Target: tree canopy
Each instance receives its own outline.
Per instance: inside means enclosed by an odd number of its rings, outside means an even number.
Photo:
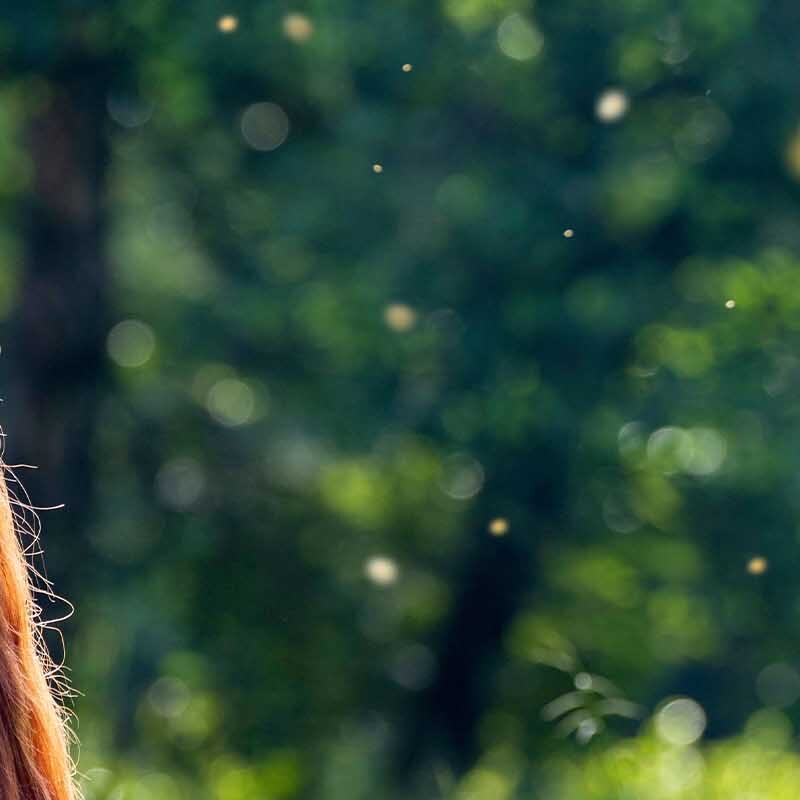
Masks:
[[[800,685],[796,646],[800,595],[794,584],[800,502],[797,417],[800,380],[798,12],[787,0],[560,0],[395,0],[391,2],[81,2],[7,4],[0,26],[0,335],[6,460],[40,467],[20,475],[37,506],[67,505],[42,514],[49,575],[78,610],[65,626],[87,800],[450,798],[461,800],[664,798],[794,797],[800,774],[794,743]]]

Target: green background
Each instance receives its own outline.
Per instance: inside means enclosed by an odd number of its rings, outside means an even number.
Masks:
[[[800,717],[798,550],[800,546],[800,217],[800,7],[788,0],[414,0],[271,2],[6,2],[0,20],[0,376],[6,460],[15,465],[36,506],[67,505],[42,514],[48,575],[77,608],[65,630],[86,800],[527,800],[796,797],[800,779],[794,732]],[[44,599],[45,618],[64,616],[64,602]]]

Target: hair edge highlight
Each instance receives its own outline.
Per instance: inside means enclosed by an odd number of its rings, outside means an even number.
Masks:
[[[70,694],[62,664],[55,664],[46,647],[43,631],[53,625],[43,621],[35,597],[42,593],[54,598],[50,585],[28,561],[31,556],[40,554],[38,543],[38,524],[31,526],[24,515],[35,512],[31,505],[14,497],[7,486],[9,481],[18,482],[12,471],[0,459],[0,799],[5,800],[78,800],[74,781],[75,767],[70,755],[70,743],[73,737],[64,701]],[[32,546],[23,548],[22,535],[26,532],[32,536]]]

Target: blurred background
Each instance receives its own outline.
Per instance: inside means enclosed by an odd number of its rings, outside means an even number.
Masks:
[[[800,721],[800,595],[796,578],[800,539],[800,136],[799,5],[788,0],[381,0],[370,2],[34,0],[4,4],[0,30],[0,380],[6,461],[39,467],[18,471],[36,506],[66,506],[41,513],[49,577],[78,610],[63,627],[79,725],[81,779],[87,800],[574,800],[796,797],[800,780],[795,728]],[[49,620],[67,610],[56,601],[43,603]]]

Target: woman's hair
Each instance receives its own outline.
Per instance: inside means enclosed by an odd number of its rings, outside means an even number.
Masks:
[[[64,709],[54,696],[57,672],[46,651],[33,583],[33,572],[26,560],[26,554],[20,542],[21,525],[6,484],[4,465],[0,461],[0,800],[74,800],[72,763],[69,755],[68,732]]]

